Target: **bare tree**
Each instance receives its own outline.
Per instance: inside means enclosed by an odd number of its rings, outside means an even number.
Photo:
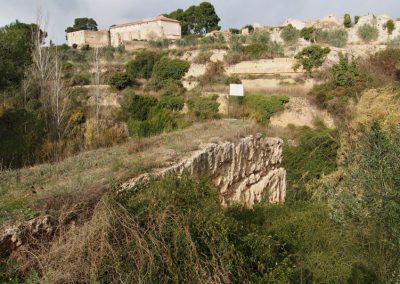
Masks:
[[[100,66],[100,56],[99,49],[97,46],[93,51],[93,66],[94,70],[93,77],[93,82],[92,82],[96,87],[96,121],[97,135],[99,131],[99,122],[100,102],[100,77],[101,73]]]

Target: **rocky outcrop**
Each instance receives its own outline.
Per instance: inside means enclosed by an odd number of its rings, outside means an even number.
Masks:
[[[22,245],[28,238],[37,237],[41,237],[50,236],[54,234],[58,221],[51,216],[47,215],[40,217],[36,218],[26,223],[19,224],[6,228],[0,235],[0,257],[6,257],[13,251]]]
[[[258,135],[246,137],[237,142],[230,142],[210,144],[204,145],[201,150],[195,152],[191,157],[180,162],[170,167],[152,173],[139,176],[122,185],[120,189],[122,192],[139,186],[148,181],[152,178],[163,177],[176,174],[181,175],[185,173],[195,176],[207,177],[219,189],[222,203],[225,206],[236,203],[240,203],[250,207],[264,198],[268,198],[271,203],[280,203],[285,201],[286,193],[286,171],[281,166],[283,142],[280,138],[265,138],[258,134]]]

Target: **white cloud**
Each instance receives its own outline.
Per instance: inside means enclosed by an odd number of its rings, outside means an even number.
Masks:
[[[186,8],[191,5],[201,3],[201,0],[72,0],[0,0],[1,4],[0,17],[0,25],[2,26],[18,19],[24,22],[35,22],[37,8],[41,6],[49,15],[49,34],[57,42],[63,42],[65,38],[64,31],[66,27],[72,25],[74,18],[79,17],[93,17],[98,23],[100,28],[106,28],[113,24],[145,18],[172,11],[178,8]],[[215,6],[220,17],[223,28],[234,27],[241,27],[250,23],[276,24],[282,22],[288,17],[294,17],[304,19],[310,19],[322,17],[328,14],[333,13],[340,16],[347,12],[353,15],[364,15],[370,12],[377,14],[386,13],[394,17],[400,16],[400,7],[397,0],[387,0],[383,1],[371,0],[338,0],[332,1],[320,0],[210,0]]]

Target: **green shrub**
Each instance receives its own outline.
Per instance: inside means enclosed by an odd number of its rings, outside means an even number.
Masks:
[[[168,109],[172,111],[180,111],[183,109],[185,101],[183,97],[177,96],[175,96],[170,93],[164,93],[161,97],[160,101],[159,103],[162,108]]]
[[[348,39],[348,32],[344,29],[325,30],[321,29],[316,29],[314,33],[314,38],[316,42],[321,43],[325,43],[335,47],[342,47],[346,46]]]
[[[167,132],[172,131],[178,128],[178,124],[173,116],[169,110],[157,106],[152,108],[151,108],[148,114],[148,119],[143,121],[131,119],[128,120],[128,128],[130,136],[139,137],[148,137],[159,134],[163,132]]]
[[[227,76],[223,79],[223,83],[226,85],[235,84],[241,84],[242,82],[240,78],[236,76]]]
[[[162,59],[157,62],[154,66],[152,76],[158,80],[170,80],[168,79],[176,80],[180,80],[186,73],[189,69],[190,67],[190,63],[186,61],[177,59],[170,59],[166,57],[163,57]]]
[[[337,166],[336,162],[337,156],[337,152],[339,148],[337,131],[328,129],[321,123],[314,129],[307,127],[303,127],[291,128],[291,132],[295,137],[296,142],[291,144],[285,143],[283,165],[287,171],[288,193],[288,199],[291,201],[302,199],[308,199],[311,194],[306,190],[307,184],[320,178],[321,176],[329,174],[336,170]]]
[[[377,40],[379,35],[379,31],[376,26],[373,26],[369,24],[365,24],[358,29],[358,34],[361,39],[366,42],[369,42]]]
[[[317,45],[312,45],[310,46],[305,48],[295,56],[295,59],[297,59],[297,63],[294,67],[295,70],[299,68],[301,66],[305,71],[310,72],[315,68],[321,67],[323,63],[324,63],[327,56],[330,52],[330,48],[323,48]]]
[[[349,57],[340,53],[339,56],[339,63],[333,66],[332,69],[332,74],[333,74],[336,85],[341,86],[353,86],[357,80],[359,76],[359,72],[357,64],[355,60],[354,59],[350,62]]]
[[[247,29],[248,29],[248,30],[250,34],[254,32],[255,30],[253,25],[247,25],[243,27],[242,30]]]
[[[312,42],[314,41],[314,37],[315,29],[314,27],[304,27],[300,32],[300,37],[301,37],[308,41]]]
[[[126,74],[128,74],[132,79],[137,78],[141,78],[148,79],[151,77],[153,70],[154,65],[161,59],[162,55],[161,53],[145,50],[137,54],[134,60],[130,61],[126,66]]]
[[[218,96],[208,97],[203,97],[197,96],[189,99],[188,102],[189,111],[198,119],[204,120],[205,119],[216,119],[220,118],[219,111],[219,103],[215,100],[217,100]]]
[[[186,36],[185,36],[181,39],[176,40],[175,43],[178,46],[183,47],[194,46],[198,45],[198,36],[194,35],[188,35]]]
[[[157,105],[157,99],[153,97],[147,96],[140,96],[130,92],[126,92],[121,103],[121,111],[122,117],[126,120],[130,119],[134,120],[143,121],[147,120],[149,117],[150,109]]]
[[[82,46],[81,49],[83,51],[90,51],[91,49],[90,45],[86,44]]]
[[[343,21],[344,27],[349,28],[351,28],[352,24],[352,22],[350,14],[345,14],[344,17],[344,23]]]
[[[299,30],[294,27],[294,26],[290,24],[286,26],[285,26],[281,32],[280,37],[288,44],[294,44],[298,41],[300,34]]]
[[[255,60],[267,58],[273,58],[277,56],[279,56],[283,54],[283,46],[276,42],[271,42],[267,44],[259,43],[255,43],[247,45],[242,47],[242,53],[245,57],[246,59],[251,60]]]
[[[355,16],[354,19],[354,23],[357,24],[358,24],[360,17],[361,16]]]
[[[395,29],[395,24],[393,20],[391,19],[389,20],[385,23],[384,28],[387,29],[389,35],[391,35]]]
[[[249,39],[250,43],[254,43],[256,44],[261,43],[265,44],[270,42],[271,40],[271,38],[270,33],[263,31],[254,31],[249,37]]]
[[[240,30],[239,29],[231,28],[230,27],[229,32],[232,34],[236,34],[236,35],[240,34]]]
[[[244,101],[245,102],[245,106],[249,109],[250,113],[250,117],[254,118],[258,122],[262,124],[267,124],[273,114],[279,111],[284,109],[284,105],[289,101],[289,98],[285,96],[269,96],[247,93],[246,93]]]
[[[389,79],[392,81],[400,81],[400,49],[388,48],[370,56],[365,62],[367,70],[371,73],[376,77],[380,77],[384,79]]]
[[[243,57],[240,53],[236,52],[228,52],[224,57],[224,62],[228,64],[229,65],[233,65],[238,63],[242,61],[243,61]]]
[[[169,40],[167,39],[162,39],[158,40],[153,40],[149,41],[149,46],[152,48],[157,48],[161,49],[163,48],[167,48],[173,43]]]
[[[133,85],[134,82],[132,80],[126,73],[120,72],[115,72],[109,76],[108,81],[108,82],[110,85],[118,90],[122,90],[128,87]]]

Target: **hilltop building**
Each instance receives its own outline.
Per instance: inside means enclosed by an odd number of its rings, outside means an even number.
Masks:
[[[121,45],[129,44],[136,41],[147,41],[161,39],[165,39],[176,40],[181,38],[181,26],[179,21],[160,15],[156,17],[139,21],[116,25],[112,26],[109,30],[101,31],[80,31],[72,32],[67,34],[67,41],[69,46],[77,45],[79,47],[87,44],[93,47],[99,47],[110,46],[117,47]]]

